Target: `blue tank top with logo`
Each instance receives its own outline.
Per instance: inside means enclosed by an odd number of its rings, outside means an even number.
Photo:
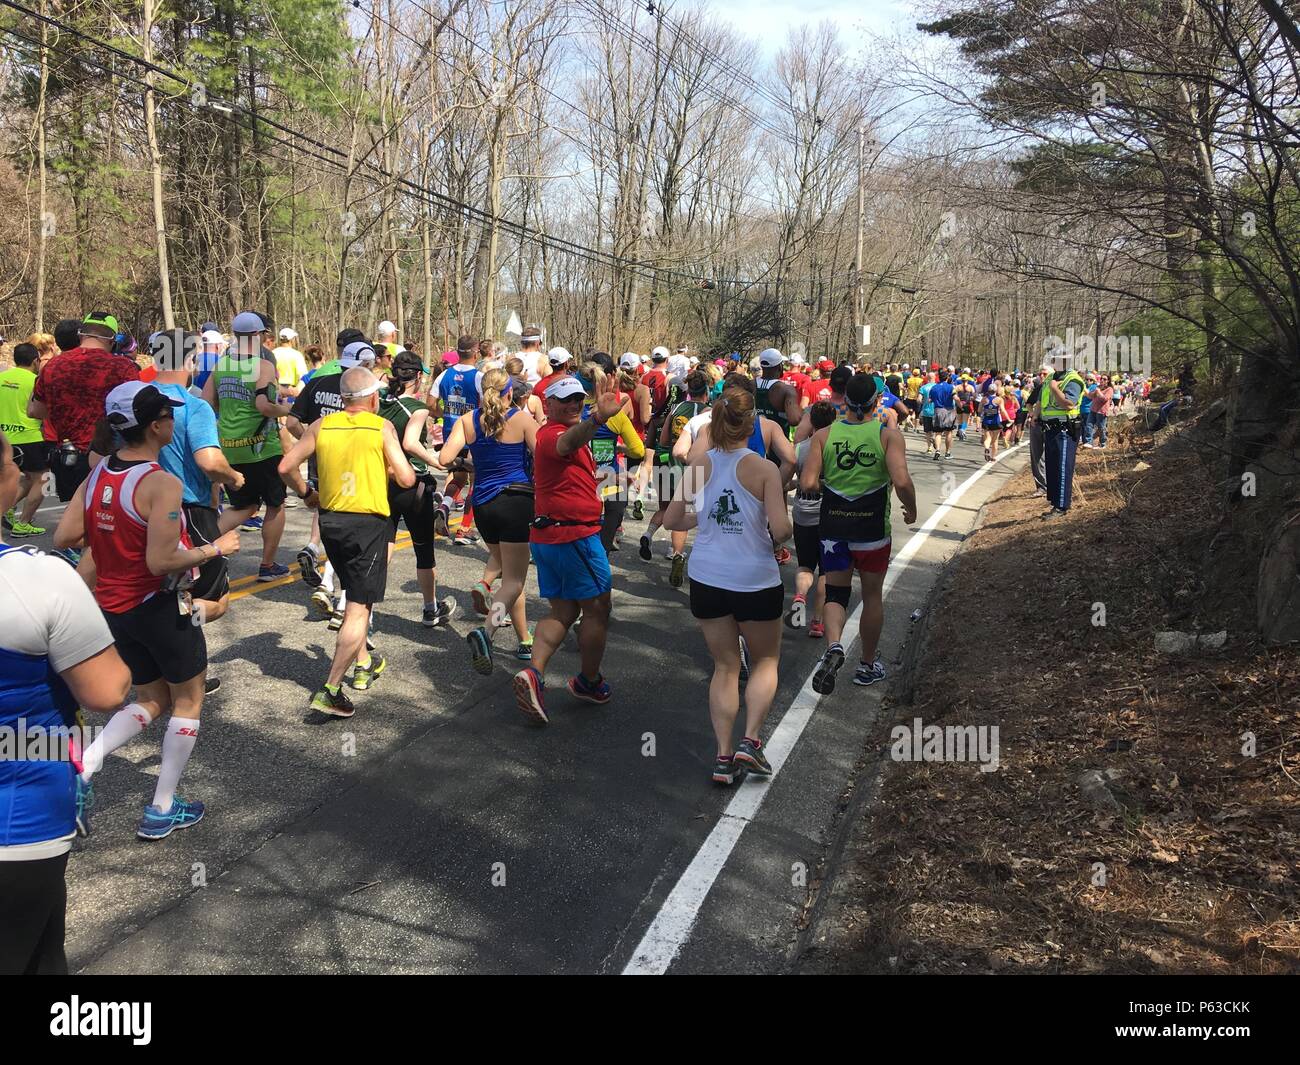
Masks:
[[[474,467],[474,480],[471,504],[476,507],[484,505],[501,493],[507,486],[531,482],[528,446],[526,442],[504,443],[484,434],[480,424],[481,411],[476,407],[473,411],[474,442],[469,445]],[[505,415],[506,422],[518,412],[512,407]]]
[[[476,366],[468,364],[459,364],[449,368],[443,376],[439,385],[439,397],[443,410],[443,426],[444,440],[449,438],[455,422],[459,417],[478,407],[479,403],[479,371]]]

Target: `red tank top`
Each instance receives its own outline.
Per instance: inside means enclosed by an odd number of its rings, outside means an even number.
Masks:
[[[139,462],[120,470],[110,470],[107,458],[98,464],[87,479],[85,495],[85,523],[86,543],[93,551],[98,576],[94,594],[101,610],[119,615],[133,609],[159,592],[165,578],[151,574],[146,563],[147,523],[135,507],[135,496],[142,479],[163,468],[156,462]],[[180,545],[187,549],[192,546],[182,510],[180,518]]]

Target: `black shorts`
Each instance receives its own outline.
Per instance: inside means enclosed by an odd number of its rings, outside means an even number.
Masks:
[[[229,576],[228,561],[224,556],[208,560],[199,567],[197,578],[189,590],[194,600],[218,601],[229,592]],[[187,526],[193,546],[199,547],[215,543],[220,536],[217,511],[210,507],[186,502],[183,506]]]
[[[474,519],[477,530],[486,544],[513,543],[529,543],[530,525],[534,515],[534,495],[530,492],[505,489],[483,504],[474,503]]]
[[[349,601],[370,606],[384,600],[386,582],[390,519],[380,515],[321,510],[319,515],[321,540],[329,560]]]
[[[800,569],[806,569],[816,572],[820,561],[820,530],[818,525],[801,525],[796,523],[793,525],[797,564]]]
[[[922,426],[925,432],[930,433],[934,432],[934,415],[923,415],[921,416]]]
[[[152,683],[161,678],[172,684],[181,684],[204,672],[207,666],[206,640],[201,625],[196,624],[197,614],[181,615],[176,593],[159,592],[135,608],[123,613],[103,612],[120,656],[130,671],[133,683],[137,686]]]
[[[431,569],[436,566],[433,485],[430,481],[418,481],[410,489],[403,489],[390,482],[388,496],[390,513],[389,522],[388,543],[395,542],[399,525],[404,522],[410,535],[416,559],[417,569]]]
[[[268,509],[283,506],[287,493],[286,486],[277,470],[281,457],[277,455],[251,463],[232,465],[235,470],[243,474],[245,481],[243,487],[237,490],[228,487],[226,491],[232,509],[239,510],[258,507],[264,504]]]
[[[784,606],[784,586],[779,584],[767,589],[751,592],[742,592],[703,584],[692,579],[690,583],[690,609],[695,618],[705,620],[731,616],[738,622],[761,622],[779,619],[782,615]]]
[[[652,476],[657,498],[661,508],[665,508],[675,496],[686,466],[673,461],[659,464],[655,466]]]
[[[50,445],[51,450],[47,452],[49,464],[55,475],[56,494],[60,502],[70,502],[77,490],[89,475],[89,457],[87,453],[66,454],[56,445]]]
[[[14,462],[18,469],[25,474],[32,474],[42,472],[49,468],[49,444],[43,440],[21,444],[11,444],[13,450]]]

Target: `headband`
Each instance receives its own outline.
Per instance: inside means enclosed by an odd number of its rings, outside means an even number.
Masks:
[[[351,400],[354,399],[364,398],[379,391],[380,387],[380,383],[376,381],[362,390],[354,392],[345,392],[341,393],[342,398]]]

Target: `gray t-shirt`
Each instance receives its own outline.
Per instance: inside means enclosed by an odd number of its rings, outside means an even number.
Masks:
[[[820,522],[820,500],[801,499],[797,492],[791,509],[792,520],[795,525],[806,526],[817,526]],[[812,441],[811,436],[796,445],[795,483],[797,488]]]

